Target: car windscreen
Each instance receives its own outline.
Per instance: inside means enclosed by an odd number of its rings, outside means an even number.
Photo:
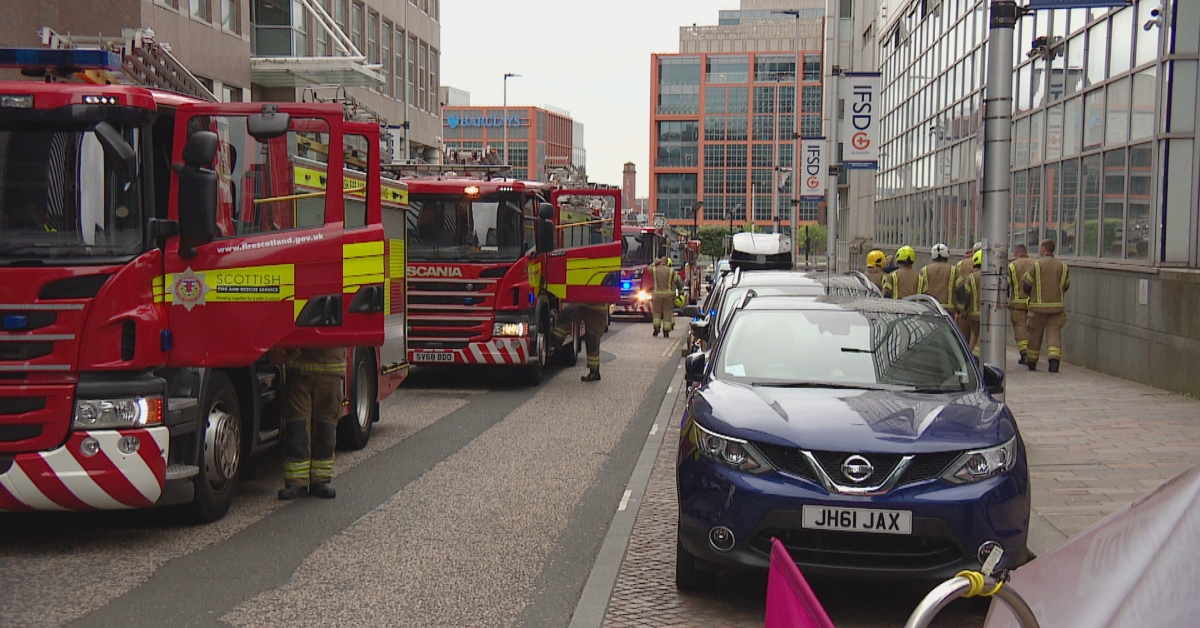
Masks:
[[[977,388],[973,366],[949,320],[941,317],[845,310],[740,310],[730,321],[716,358],[714,374],[718,379],[762,385],[795,386],[830,384],[834,386],[946,392],[973,390]]]
[[[749,290],[754,290],[757,296],[812,296],[816,297],[825,295],[825,288],[818,284],[805,285],[757,286],[744,286],[732,287],[726,291],[720,304],[719,313],[716,323],[718,328],[727,319],[729,314]]]

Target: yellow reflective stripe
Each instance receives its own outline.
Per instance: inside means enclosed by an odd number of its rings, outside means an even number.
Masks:
[[[575,258],[567,260],[566,268],[569,270],[590,269],[609,269],[620,268],[620,257],[606,257],[604,258]]]
[[[343,244],[343,293],[352,293],[362,286],[384,283],[385,270],[384,265],[384,244],[382,240],[369,242]]]
[[[1069,272],[1067,267],[1064,263],[1061,268],[1060,285],[1060,293],[1063,294],[1065,300],[1065,293],[1066,289],[1069,284]]]
[[[329,364],[305,362],[289,362],[288,366],[299,370],[303,373],[334,374],[340,375],[346,372],[346,366],[344,363],[336,364]]]
[[[406,254],[405,241],[401,239],[390,239],[388,242],[389,250],[387,278],[385,282],[385,315],[393,314],[392,289],[392,281],[404,282],[406,274]],[[400,307],[403,308],[403,302]]]
[[[319,190],[326,190],[326,171],[298,165],[294,169],[294,181],[296,185]],[[380,193],[381,201],[393,205],[397,204],[404,205],[408,204],[408,187],[404,182],[385,180],[380,187]],[[359,173],[343,172],[343,191],[353,196],[365,196],[366,184]]]
[[[380,240],[378,241],[372,241],[356,243],[349,243],[343,244],[343,258],[380,256],[384,255],[384,242]]]
[[[383,254],[375,256],[367,257],[347,258],[343,260],[343,275],[346,276],[384,274],[384,263]]]
[[[308,299],[295,299],[294,304],[294,320],[298,319],[299,315],[304,308],[308,301]]]
[[[566,274],[566,285],[573,286],[601,286],[605,278],[610,272],[616,272],[619,267],[610,270],[606,269],[596,269],[568,270]]]
[[[566,295],[566,284],[550,284],[548,283],[546,287],[547,291],[561,299],[565,299]]]
[[[284,476],[285,480],[294,480],[307,479],[311,472],[311,460],[306,460],[300,461],[284,460]]]

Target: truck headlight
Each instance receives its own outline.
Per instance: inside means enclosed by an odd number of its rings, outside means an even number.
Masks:
[[[724,436],[707,430],[693,421],[696,444],[701,454],[711,460],[739,470],[757,474],[771,470],[771,466],[765,462],[764,458],[745,440]]]
[[[652,295],[648,293],[648,292],[644,290],[639,290],[636,296],[637,300],[643,302],[648,301],[652,299]]]
[[[163,416],[163,401],[160,396],[122,399],[78,399],[76,403],[72,429],[99,429],[141,427],[161,424]]]
[[[492,335],[498,337],[522,337],[528,335],[528,324],[524,322],[494,322]]]
[[[941,477],[947,481],[956,484],[964,484],[977,482],[1001,475],[1012,469],[1015,465],[1015,437],[1009,441],[996,447],[965,452],[953,463]]]

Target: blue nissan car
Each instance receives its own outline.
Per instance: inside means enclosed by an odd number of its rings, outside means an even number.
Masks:
[[[977,366],[952,320],[935,303],[851,297],[758,297],[751,291],[740,302],[713,348],[686,358],[687,378],[696,385],[685,408],[677,461],[679,512],[676,582],[683,591],[705,586],[710,569],[768,568],[772,537],[780,539],[806,575],[944,580],[962,569],[977,568],[996,546],[1004,551],[1000,569],[1026,563],[1031,492],[1025,450],[1011,410],[991,395],[1003,391],[1003,372],[991,366]]]

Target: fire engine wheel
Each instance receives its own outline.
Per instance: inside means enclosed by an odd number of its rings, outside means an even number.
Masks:
[[[350,389],[350,412],[340,420],[338,427],[338,446],[344,449],[358,450],[363,448],[368,444],[374,422],[378,420],[379,408],[377,397],[378,377],[375,373],[374,362],[369,352],[359,349],[354,352],[353,379]]]
[[[198,473],[194,478],[194,499],[188,508],[192,519],[202,522],[213,522],[223,517],[231,505],[236,488],[238,471],[241,460],[241,446],[242,424],[236,393],[232,383],[224,373],[215,370],[210,374],[206,391],[202,400],[204,423],[198,436],[202,439]]]
[[[525,383],[532,386],[540,385],[543,379],[545,367],[549,358],[549,335],[544,331],[544,327],[540,327],[535,338],[536,343],[535,352],[535,359],[533,363],[526,366],[524,374]]]

